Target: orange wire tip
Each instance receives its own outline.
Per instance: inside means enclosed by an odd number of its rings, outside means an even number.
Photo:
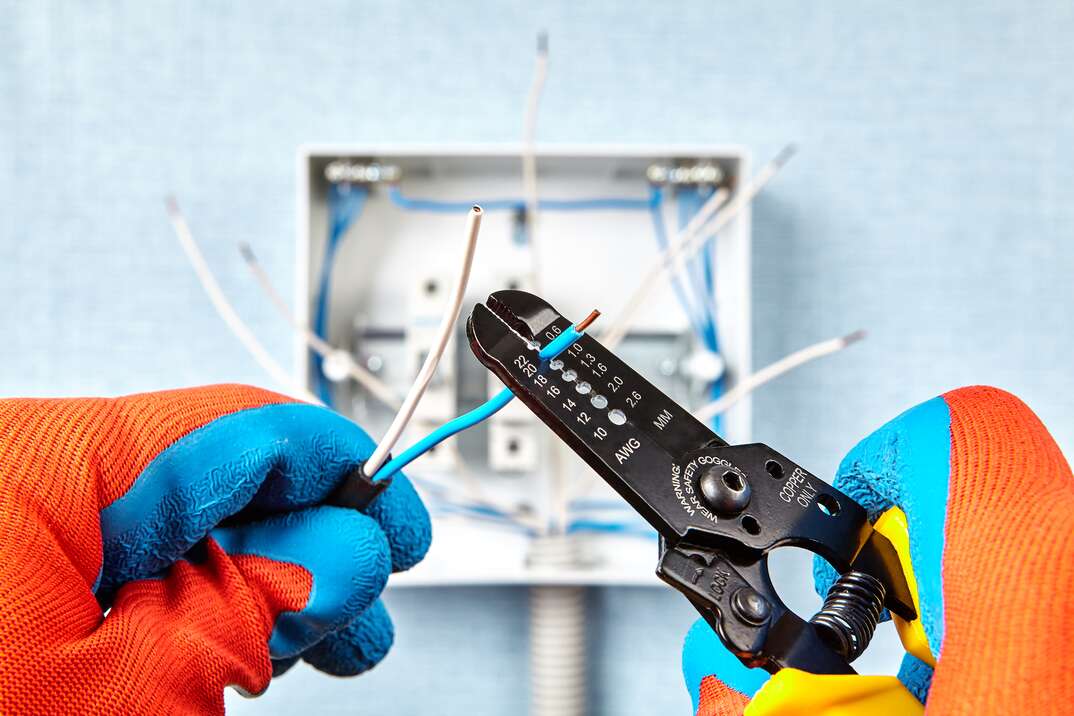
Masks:
[[[592,324],[601,314],[599,310],[594,309],[586,318],[576,325],[576,331],[582,332]]]

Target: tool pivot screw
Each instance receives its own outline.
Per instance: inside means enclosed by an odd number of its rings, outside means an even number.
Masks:
[[[750,587],[742,587],[735,592],[732,597],[732,608],[736,615],[746,622],[755,625],[762,625],[768,620],[771,614],[771,606],[767,599]]]
[[[751,487],[742,474],[737,470],[717,465],[706,467],[699,479],[699,485],[700,491],[706,503],[719,514],[730,516],[738,514],[749,504],[751,496]]]

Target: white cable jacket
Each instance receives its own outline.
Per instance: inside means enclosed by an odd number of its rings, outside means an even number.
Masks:
[[[364,387],[375,397],[390,408],[398,410],[401,405],[401,400],[394,390],[359,364],[349,352],[342,349],[336,349],[297,319],[260,264],[251,247],[245,243],[240,243],[239,248],[245,262],[266,295],[294,332],[303,338],[308,347],[322,357],[343,356],[346,362],[347,375]]]
[[[434,375],[438,364],[453,334],[468,284],[480,229],[483,212],[478,206],[474,206],[467,217],[466,230],[467,237],[461,266],[455,289],[439,325],[437,337],[403,403],[385,434],[370,457],[362,467],[366,476],[372,476],[381,467],[408,424],[418,404]]]
[[[543,32],[538,35],[537,51],[533,78],[528,92],[523,122],[522,153],[521,157],[522,171],[523,195],[525,204],[528,240],[531,262],[531,282],[534,290],[538,290],[539,259],[536,232],[539,198],[537,172],[536,139],[536,131],[540,102],[547,76],[548,60],[547,35]]]
[[[309,391],[295,383],[289,374],[268,352],[241,318],[223,292],[193,237],[192,233],[174,197],[169,197],[166,201],[167,211],[175,233],[201,285],[211,301],[215,309],[227,326],[258,364],[288,393],[309,402],[320,405],[322,401]]]
[[[866,332],[859,330],[845,336],[822,341],[790,354],[779,360],[753,373],[740,382],[719,398],[694,411],[694,416],[703,422],[726,411],[744,397],[753,391],[772,380],[809,362],[842,350],[854,343],[864,338]]]
[[[724,205],[726,194],[714,193],[666,250],[660,256],[638,284],[622,311],[607,330],[600,335],[600,342],[612,351],[622,340],[633,324],[637,313],[673,265],[690,257],[740,213],[779,171],[794,152],[793,146],[788,146],[763,168]]]

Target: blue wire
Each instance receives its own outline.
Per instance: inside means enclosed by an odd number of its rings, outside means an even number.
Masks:
[[[504,527],[514,529],[531,536],[535,534],[534,530],[513,520],[509,515],[493,508],[482,505],[469,505],[444,504],[434,507],[439,513],[453,513],[465,515],[472,518],[480,518],[497,524]]]
[[[480,205],[484,211],[524,211],[526,207],[525,200],[509,198],[478,201],[445,201],[422,198],[413,198],[405,196],[398,185],[391,185],[387,193],[393,204],[405,210],[439,213],[465,213],[476,203]],[[606,197],[583,199],[541,199],[538,203],[538,209],[551,211],[646,210],[651,207],[651,199]]]
[[[366,187],[343,184],[331,184],[328,189],[327,200],[329,219],[329,230],[324,254],[320,268],[315,303],[313,329],[318,338],[327,339],[331,276],[337,250],[348,229],[362,213],[369,193]],[[311,358],[314,370],[316,392],[325,405],[333,406],[332,386],[323,373],[323,358],[311,350]]]
[[[446,439],[487,419],[504,407],[514,398],[514,394],[505,387],[501,392],[480,406],[444,424],[385,464],[378,470],[372,478],[374,482],[390,477],[414,460]],[[552,341],[539,352],[541,360],[553,358],[574,343],[582,334],[571,326]]]
[[[652,221],[654,234],[660,249],[663,253],[668,250],[669,244],[662,211],[664,193],[662,188],[656,185],[650,185],[650,214]],[[694,331],[703,339],[705,329],[700,318],[700,313],[691,302],[679,277],[678,273],[674,273],[672,277],[673,288],[680,304],[692,326]]]
[[[453,512],[499,521],[505,526],[517,528],[528,533],[533,533],[532,529],[525,526],[516,521],[511,514],[490,505],[455,501],[451,500],[445,487],[412,474],[408,476],[415,486],[420,487],[425,495],[430,498],[433,508],[442,512]]]
[[[711,263],[712,254],[708,252],[713,242],[706,242],[705,251],[700,258],[695,256],[687,265],[687,274],[700,306],[700,310],[702,331],[699,336],[703,345],[714,351],[715,331],[715,321],[712,298],[705,276],[705,266]],[[678,190],[677,199],[680,229],[685,227],[702,206],[702,198],[698,189],[691,187],[683,187]]]
[[[588,532],[597,532],[635,535],[655,538],[657,536],[655,531],[642,526],[623,523],[611,523],[581,519],[570,522],[567,529],[567,533]]]
[[[709,240],[705,245],[705,251],[700,268],[695,264],[695,273],[691,274],[702,298],[703,308],[705,314],[704,331],[701,336],[702,344],[713,353],[719,353],[720,345],[715,312],[715,278],[712,272],[712,268],[715,257],[715,243]],[[701,207],[705,198],[698,189],[679,189],[678,198],[680,225],[685,226]],[[715,400],[723,394],[724,380],[722,376],[711,383],[709,390],[710,399]],[[722,431],[722,416],[717,415],[712,418],[712,428],[718,432]],[[697,268],[701,269],[698,276]]]

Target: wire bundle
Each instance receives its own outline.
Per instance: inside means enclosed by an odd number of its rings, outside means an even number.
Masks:
[[[349,228],[360,217],[370,193],[366,186],[346,183],[329,185],[326,199],[329,217],[329,228],[325,251],[321,264],[314,303],[313,333],[320,339],[327,340],[328,336],[329,307],[332,271],[337,252]],[[314,370],[316,393],[326,405],[332,406],[334,402],[330,383],[324,371],[322,355],[311,350],[311,358]]]

